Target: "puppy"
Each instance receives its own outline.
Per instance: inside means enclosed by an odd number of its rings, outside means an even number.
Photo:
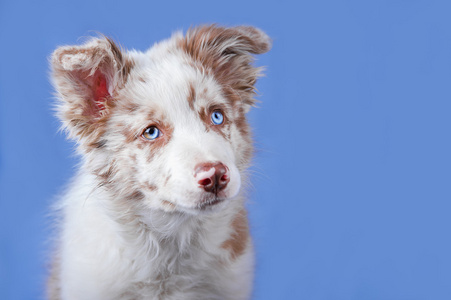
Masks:
[[[254,256],[242,191],[253,150],[246,114],[254,104],[254,85],[262,70],[253,66],[253,54],[261,54],[270,50],[270,38],[258,28],[244,26],[225,28],[212,25],[190,29],[184,37],[180,32],[144,52],[123,50],[108,38],[93,38],[81,46],[64,46],[57,49],[51,57],[52,78],[58,97],[57,112],[69,137],[77,141],[77,149],[81,157],[80,169],[57,207],[59,231],[48,287],[49,299],[77,300],[150,299],[249,299],[252,287]]]

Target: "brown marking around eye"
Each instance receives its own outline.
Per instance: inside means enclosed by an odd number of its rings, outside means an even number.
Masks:
[[[216,105],[215,105],[208,109],[202,109],[198,111],[199,118],[204,122],[207,132],[211,130],[213,130],[219,134],[225,139],[229,140],[230,138],[230,127],[231,123],[223,109],[220,109],[220,106]],[[222,124],[216,125],[212,123],[211,119],[211,115],[215,110],[221,111],[224,117],[224,120]]]
[[[159,129],[161,133],[160,137],[159,137],[154,140],[150,141],[146,140],[143,138],[138,139],[139,143],[139,144],[143,145],[143,149],[147,149],[147,162],[150,163],[155,155],[160,152],[161,152],[164,147],[170,140],[172,136],[173,131],[173,127],[169,125],[158,124],[156,125],[152,125],[155,126]]]
[[[199,118],[204,122],[206,126],[206,130],[209,131],[211,126],[210,126],[211,124],[209,114],[207,110],[205,109],[200,109],[198,112]]]
[[[131,125],[126,122],[119,122],[115,125],[118,130],[125,138],[125,143],[131,143],[137,140],[142,134],[145,129],[149,127],[141,128],[132,127]],[[131,101],[124,101],[124,104],[117,108],[119,109],[121,114],[128,115],[134,113],[140,109],[140,106],[136,104]],[[150,110],[147,114],[148,115],[142,119],[146,120],[153,120],[156,114],[155,110]]]
[[[120,107],[120,113],[128,114],[132,111],[136,111],[141,110],[140,114],[134,114],[141,120],[142,127],[133,126],[133,125],[125,121],[121,121],[116,124],[117,132],[123,136],[126,144],[133,144],[133,146],[145,152],[145,156],[147,163],[151,162],[154,156],[161,151],[161,150],[170,140],[174,129],[163,113],[158,107],[148,108],[146,114],[142,116],[142,110],[145,108],[141,108],[136,104],[129,100],[129,104],[125,104]],[[160,136],[154,140],[147,140],[142,136],[145,130],[152,126],[157,127],[160,131]],[[147,126],[143,121],[149,122]]]

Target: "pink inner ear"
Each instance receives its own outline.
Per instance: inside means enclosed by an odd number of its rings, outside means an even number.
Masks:
[[[105,107],[105,102],[106,100],[110,95],[108,91],[107,81],[105,76],[101,71],[97,70],[94,75],[94,82],[93,86],[94,100],[97,107],[99,111],[103,110]]]

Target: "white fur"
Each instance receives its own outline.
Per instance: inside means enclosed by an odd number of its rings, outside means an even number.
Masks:
[[[156,45],[146,52],[131,51],[122,53],[123,59],[117,58],[105,40],[95,39],[82,46],[62,47],[53,54],[53,79],[61,101],[58,105],[59,114],[69,135],[78,141],[82,162],[79,172],[58,204],[57,211],[60,215],[60,231],[49,293],[51,299],[93,299],[249,299],[252,288],[254,258],[251,239],[237,241],[246,247],[237,255],[225,244],[236,237],[235,219],[243,212],[245,200],[241,192],[251,146],[248,134],[235,123],[248,108],[248,104],[233,104],[225,98],[224,87],[207,68],[197,68],[192,58],[180,48],[181,34],[176,34],[170,39]],[[195,175],[196,165],[209,162],[220,162],[227,166],[227,176],[231,181],[215,197],[222,200],[218,204],[202,206],[211,195],[198,185],[199,178],[205,178],[214,174],[214,168]],[[97,108],[87,109],[95,81],[91,79],[99,70],[107,78],[108,90],[117,106],[101,108],[98,116],[88,114]],[[220,107],[228,122],[221,131],[201,118],[202,110],[211,107]],[[151,124],[162,130],[161,145],[157,147],[156,141],[146,141],[139,136]],[[226,49],[239,47],[238,37],[216,48]],[[126,80],[121,70],[126,61],[134,63]],[[193,86],[197,94],[193,105],[187,102]],[[237,48],[237,55],[249,55],[246,49]],[[260,38],[268,39],[262,32],[256,31]],[[101,117],[106,119],[100,126],[96,124]],[[247,29],[241,30],[236,34],[243,34]],[[125,103],[134,109],[127,110]]]
[[[241,258],[227,267],[221,261],[228,262],[228,253],[224,250],[219,250],[222,242],[228,237],[230,220],[233,216],[238,205],[228,205],[219,212],[194,218],[188,215],[154,210],[149,210],[145,217],[149,224],[130,223],[125,226],[112,221],[112,215],[122,215],[128,212],[118,211],[104,191],[97,189],[93,191],[92,182],[96,179],[86,174],[78,177],[64,200],[63,209],[65,216],[60,253],[62,257],[61,264],[62,299],[248,299],[253,276],[253,258],[251,245]],[[157,278],[162,275],[178,274],[169,278]],[[241,204],[239,199],[235,199],[236,204]]]

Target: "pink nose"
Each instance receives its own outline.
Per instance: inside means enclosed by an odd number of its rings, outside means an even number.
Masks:
[[[230,180],[229,175],[229,170],[224,164],[220,163],[203,163],[196,166],[194,174],[196,180],[201,188],[208,192],[215,193],[215,194],[225,188]]]

